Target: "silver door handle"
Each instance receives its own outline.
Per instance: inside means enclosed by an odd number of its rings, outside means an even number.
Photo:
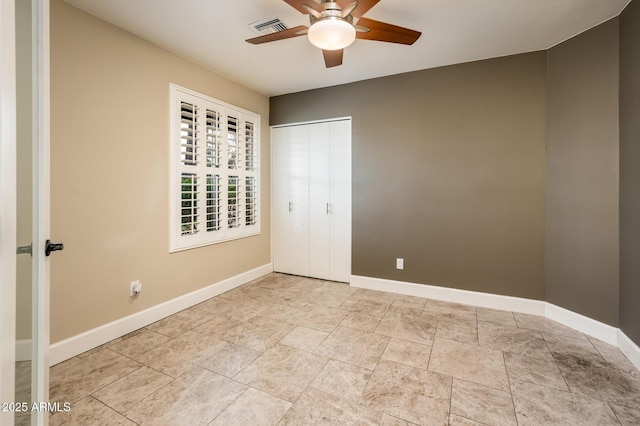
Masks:
[[[326,214],[330,214],[331,210],[331,206],[330,203],[326,203]]]
[[[289,212],[292,212],[293,208],[293,203],[291,202],[289,202]]]

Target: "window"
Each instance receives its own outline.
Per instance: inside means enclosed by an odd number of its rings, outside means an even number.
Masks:
[[[177,251],[260,234],[259,214],[259,140],[260,116],[233,106],[172,84],[170,88],[171,94],[171,177],[170,252]]]

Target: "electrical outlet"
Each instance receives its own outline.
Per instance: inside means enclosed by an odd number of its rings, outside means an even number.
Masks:
[[[405,269],[404,268],[404,259],[402,258],[397,258],[396,261],[396,269],[401,270]]]
[[[142,288],[142,284],[139,280],[135,280],[130,283],[130,297],[136,297],[140,293]]]

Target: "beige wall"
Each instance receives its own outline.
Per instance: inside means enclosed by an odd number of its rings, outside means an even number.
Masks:
[[[537,299],[544,299],[544,220],[546,101],[546,52],[525,54],[421,71],[271,98],[271,125],[345,116],[353,116],[352,164],[353,174],[353,274]],[[405,258],[405,270],[395,270],[396,257]]]
[[[65,243],[64,251],[56,254],[51,263],[51,339],[53,343],[193,291],[270,262],[270,224],[268,99],[218,75],[172,54],[58,0],[51,1],[51,239]],[[169,85],[170,81],[262,115],[262,235],[173,254],[168,253]],[[131,304],[128,295],[129,282],[138,279],[143,283],[142,295]]]
[[[620,254],[621,258],[620,283],[620,329],[640,347],[640,177],[640,17],[640,0],[633,0],[620,16]]]
[[[618,326],[619,264],[618,209],[618,19],[615,18],[548,50],[548,117],[546,219],[546,295],[549,302],[613,326]]]

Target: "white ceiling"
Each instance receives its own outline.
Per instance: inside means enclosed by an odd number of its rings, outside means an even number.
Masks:
[[[412,46],[407,46],[359,39],[345,50],[343,66],[326,69],[321,51],[311,45],[304,36],[260,45],[251,45],[243,40],[259,35],[247,25],[264,18],[279,16],[289,27],[308,24],[308,18],[281,0],[64,0],[69,3],[179,55],[185,57],[260,93],[271,96],[440,66],[545,49],[549,48],[619,14],[631,0],[382,0],[364,15],[369,18],[421,31],[423,36]]]

